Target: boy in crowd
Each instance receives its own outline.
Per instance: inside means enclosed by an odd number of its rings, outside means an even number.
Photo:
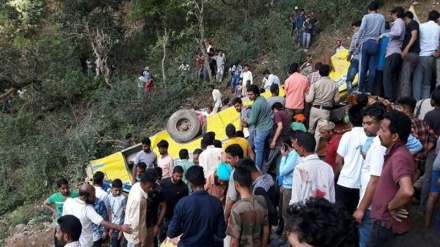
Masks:
[[[194,165],[194,163],[189,161],[189,153],[187,149],[181,149],[179,152],[180,163],[179,161],[178,165],[182,167],[184,171],[182,181],[183,179],[184,183],[188,185],[189,188],[189,186],[188,181],[187,181],[185,176],[186,172],[189,168],[190,167]]]
[[[247,168],[250,172],[253,186],[252,191],[252,195],[258,195],[263,196],[267,205],[270,226],[276,225],[277,219],[277,211],[276,207],[278,200],[276,193],[275,183],[271,175],[266,173],[266,175],[259,171],[255,164],[250,158],[245,158],[240,161],[238,165]]]
[[[63,178],[61,178],[57,183],[58,192],[51,195],[43,204],[44,208],[48,209],[48,210],[52,211],[54,220],[55,227],[54,242],[55,247],[58,247],[63,246],[58,243],[58,240],[56,236],[58,223],[57,225],[57,219],[61,217],[62,215],[63,205],[66,199],[69,198],[74,198],[79,196],[78,192],[69,190],[69,184],[67,179]]]
[[[119,179],[115,179],[112,183],[111,193],[108,197],[109,204],[108,211],[108,215],[109,221],[113,223],[113,224],[122,225],[124,224],[125,213],[125,209],[127,202],[127,198],[122,194],[123,182]],[[114,230],[110,230],[109,235],[111,239],[111,247],[119,247],[123,235],[122,231]]]
[[[165,140],[161,140],[157,145],[160,154],[160,158],[158,161],[158,166],[162,168],[163,175],[163,178],[171,177],[174,166],[174,161],[168,153],[169,143]]]
[[[337,150],[336,161],[336,168],[335,177],[337,177],[336,194],[336,201],[346,207],[350,214],[353,214],[359,201],[359,194],[361,175],[361,170],[364,163],[364,159],[361,153],[362,147],[368,139],[362,126],[363,122],[363,110],[361,106],[355,105],[350,108],[348,113],[349,115],[350,122],[353,126],[351,131],[345,133],[342,137]]]
[[[257,246],[266,247],[268,243],[270,230],[269,226],[268,209],[264,197],[260,196],[253,196],[251,190],[252,182],[251,173],[246,167],[239,166],[235,169],[233,177],[235,181],[234,186],[240,195],[241,199],[235,203],[232,208],[231,215],[228,221],[227,234],[232,237],[230,246]]]

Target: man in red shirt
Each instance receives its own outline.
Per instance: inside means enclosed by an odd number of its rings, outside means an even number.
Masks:
[[[383,246],[397,236],[409,232],[412,227],[410,218],[408,218],[408,206],[414,193],[413,180],[416,169],[413,157],[405,145],[411,132],[411,119],[403,113],[394,110],[385,114],[384,118],[381,122],[378,134],[382,145],[387,149],[385,155],[384,166],[373,197],[371,217],[374,223],[371,232],[369,247]]]
[[[422,143],[423,147],[423,151],[418,153],[415,159],[416,164],[420,170],[424,166],[424,175],[413,185],[416,189],[416,194],[420,191],[420,200],[419,209],[424,211],[426,209],[426,205],[431,187],[432,168],[436,154],[434,146],[435,147],[438,137],[434,130],[430,128],[429,124],[423,120],[418,118],[413,115],[415,109],[417,101],[413,98],[409,97],[401,97],[397,102],[397,107],[410,118],[412,123],[411,127],[411,131],[412,135],[416,138]]]
[[[273,168],[273,164],[275,163],[276,172],[277,176],[279,172],[279,167],[281,159],[281,148],[283,145],[282,139],[281,137],[284,129],[289,127],[291,121],[289,120],[288,116],[283,107],[282,103],[277,102],[273,104],[272,109],[274,113],[273,122],[273,129],[271,137],[270,146],[270,150],[265,163],[264,163],[262,171],[263,175]]]
[[[292,117],[296,114],[303,113],[304,111],[304,103],[305,97],[308,92],[310,85],[309,81],[306,76],[302,75],[299,71],[299,67],[298,63],[293,63],[290,65],[289,72],[290,76],[286,80],[284,86],[286,97],[285,107],[288,114],[289,120],[292,121]]]
[[[318,123],[318,129],[320,134],[320,138],[327,142],[327,144],[325,152],[325,162],[332,166],[334,172],[336,169],[336,157],[337,151],[341,137],[342,136],[334,131],[335,125],[334,123],[327,120],[323,120]]]

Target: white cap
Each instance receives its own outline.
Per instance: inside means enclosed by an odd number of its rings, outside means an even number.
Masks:
[[[298,10],[299,9],[298,6],[295,6],[295,10]]]

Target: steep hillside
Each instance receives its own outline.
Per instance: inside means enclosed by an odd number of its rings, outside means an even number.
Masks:
[[[268,69],[279,75],[281,80],[286,79],[288,66],[292,61],[303,62],[304,53],[291,38],[289,17],[294,6],[315,11],[320,22],[317,35],[309,51],[314,57],[333,53],[336,40],[342,39],[344,47],[348,46],[351,35],[350,23],[366,13],[367,0],[277,0],[246,1],[242,0],[182,0],[180,5],[172,1],[150,0],[119,0],[99,1],[77,0],[9,0],[0,3],[0,103],[3,110],[0,116],[0,155],[0,185],[3,190],[0,194],[0,246],[49,246],[52,240],[51,217],[41,207],[42,200],[56,190],[55,182],[61,177],[67,177],[73,186],[83,181],[85,166],[89,160],[102,157],[119,150],[125,134],[131,131],[137,141],[164,128],[168,117],[182,106],[203,107],[211,103],[210,83],[196,78],[194,66],[197,54],[205,53],[204,41],[210,41],[214,48],[225,50],[228,65],[239,58],[245,64],[250,64],[256,82],[261,82],[263,69]],[[155,88],[152,93],[144,94],[137,88],[137,79],[146,65],[154,75]],[[440,10],[439,1],[419,1],[415,8],[420,19],[424,22],[430,9]],[[387,18],[390,9],[397,4],[409,8],[411,1],[381,1],[381,10]],[[181,63],[188,63],[192,68],[190,74],[177,70]],[[229,95],[228,81],[224,80],[219,86],[225,97]],[[200,16],[204,21],[203,26],[199,24]],[[203,13],[198,8],[204,3]]]

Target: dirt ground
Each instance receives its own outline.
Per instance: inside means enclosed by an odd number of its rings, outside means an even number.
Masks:
[[[14,231],[13,235],[5,240],[4,247],[27,247],[31,246],[38,247],[52,247],[54,239],[54,229],[52,223],[44,223],[43,225],[44,229],[40,229],[42,225],[27,225],[21,224],[16,226],[13,231]]]

